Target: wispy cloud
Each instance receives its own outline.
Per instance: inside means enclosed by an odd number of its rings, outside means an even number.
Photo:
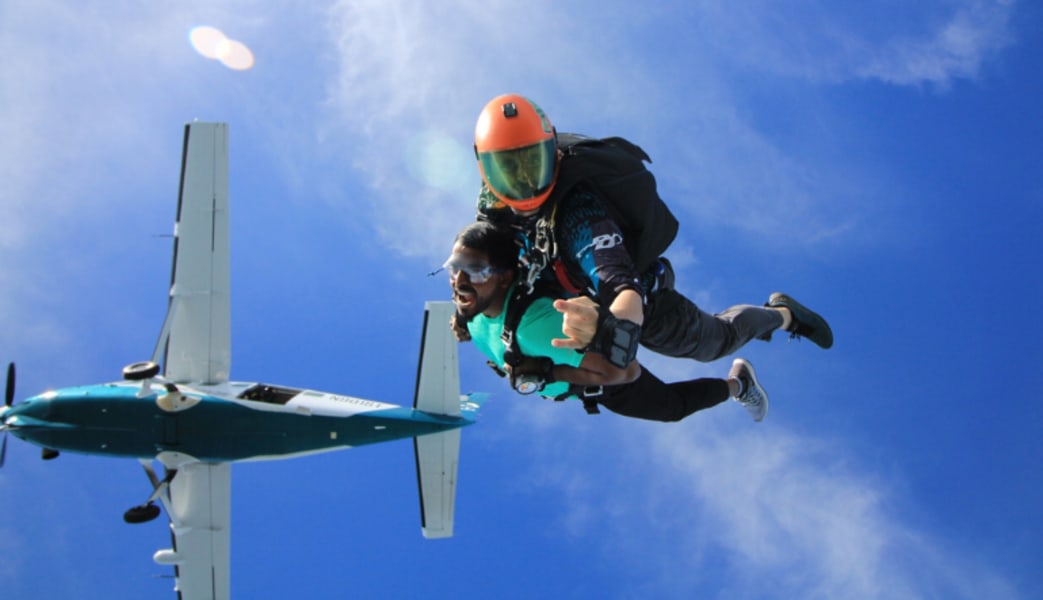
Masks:
[[[0,121],[0,236],[0,280],[9,292],[0,299],[0,321],[8,339],[30,347],[45,348],[67,338],[50,316],[64,309],[62,302],[84,303],[84,298],[53,292],[91,267],[69,252],[69,238],[92,228],[139,221],[146,216],[164,215],[162,232],[167,232],[176,186],[181,123],[196,117],[206,118],[227,89],[208,80],[207,62],[192,51],[187,34],[197,18],[212,18],[220,22],[238,22],[236,11],[250,12],[248,3],[213,7],[209,2],[183,3],[174,8],[140,4],[117,13],[54,0],[6,2],[0,40],[0,105],[4,106]],[[95,237],[94,261],[104,261],[104,246],[118,237]],[[251,25],[241,25],[236,31],[252,34]],[[143,228],[142,237],[157,231]]]
[[[880,2],[863,5],[841,5],[820,0],[800,0],[784,5],[763,1],[744,3],[742,9],[725,2],[702,3],[692,9],[692,21],[703,33],[708,47],[713,48],[719,60],[740,64],[751,69],[782,77],[800,78],[819,83],[836,83],[853,80],[874,79],[897,85],[934,84],[943,87],[958,78],[974,79],[984,62],[1013,41],[1008,25],[1016,5],[1013,0],[932,0],[911,5],[900,2]]]
[[[705,524],[699,535],[728,552],[737,572],[758,572],[764,582],[782,583],[784,595],[827,598],[846,597],[1013,597],[1013,587],[982,559],[964,556],[905,521],[893,511],[904,502],[888,484],[862,468],[838,444],[772,427],[769,435],[753,430],[735,431],[724,427],[692,436],[678,429],[666,430],[652,442],[664,470],[655,474],[662,493],[689,496],[697,508],[693,517]]]
[[[229,30],[252,38],[260,31],[272,31],[272,20],[259,18],[256,3],[245,1],[231,3],[189,2],[170,7],[141,4],[116,13],[55,0],[17,1],[5,4],[3,29],[0,33],[0,102],[5,108],[0,119],[0,176],[6,184],[0,189],[0,249],[17,247],[33,234],[63,218],[74,222],[113,204],[153,180],[176,181],[176,170],[157,158],[179,153],[178,144],[165,144],[162,140],[177,139],[179,125],[194,118],[231,118],[239,115],[214,115],[213,109],[235,92],[236,73],[221,73],[192,50],[188,32],[203,19],[230,26]],[[262,111],[267,98],[255,98],[251,107],[239,107],[243,116]],[[154,200],[157,204],[168,200],[143,193],[135,208]]]
[[[111,188],[116,181],[128,181],[128,173],[150,170],[149,140],[156,138],[154,125],[170,98],[160,93],[173,81],[163,77],[179,62],[167,41],[184,36],[171,16],[132,13],[117,19],[59,2],[47,1],[38,3],[22,2],[5,8],[5,32],[0,38],[0,49],[7,58],[0,65],[0,97],[5,108],[0,127],[5,142],[0,148],[0,172],[5,182],[0,197],[3,247],[13,247],[47,223],[40,215],[57,218],[88,214],[112,195]],[[105,155],[95,150],[104,146]]]
[[[857,461],[842,444],[768,424],[752,426],[738,406],[725,406],[703,413],[680,425],[648,424],[602,417],[591,427],[575,431],[577,418],[560,417],[557,425],[543,421],[535,424],[534,451],[540,466],[527,481],[538,488],[555,490],[563,499],[560,526],[574,538],[598,537],[606,554],[645,573],[646,588],[661,596],[679,597],[718,580],[727,597],[872,598],[1017,598],[1017,589],[986,558],[966,553],[964,545],[937,538],[901,517],[901,507],[910,502],[895,484],[890,484]],[[670,575],[663,575],[647,564],[649,556],[671,557]],[[613,469],[598,469],[598,479],[583,476],[597,462],[611,462]],[[515,414],[518,424],[527,420],[521,408]],[[531,412],[553,410],[549,407],[534,407]],[[573,479],[561,474],[571,470]]]
[[[921,37],[902,37],[887,41],[886,45],[855,69],[856,75],[898,85],[934,84],[944,89],[955,79],[973,79],[977,77],[984,62],[1012,43],[1012,34],[1008,28],[1014,7],[1014,0],[972,0],[957,6],[948,19],[942,19]]]
[[[683,72],[670,65],[648,65],[659,76],[655,80],[675,93],[658,95],[656,114],[645,115],[646,124],[656,132],[643,142],[659,150],[655,170],[671,203],[688,222],[717,223],[751,234],[750,238],[769,245],[797,242],[788,232],[801,231],[799,245],[812,248],[872,244],[903,223],[886,216],[905,195],[903,182],[887,174],[888,166],[845,157],[862,155],[856,148],[858,117],[842,114],[843,109],[821,98],[822,90],[838,86],[859,86],[867,81],[944,90],[956,79],[974,80],[998,53],[1014,41],[1009,26],[1014,2],[978,0],[859,5],[803,0],[783,4],[759,1],[742,3],[705,2],[653,12],[648,30],[658,32],[674,56],[683,57]],[[748,78],[755,77],[759,83],[751,88]]]
[[[525,30],[518,21],[533,20],[544,9],[555,12],[550,3],[519,10],[515,4],[455,2],[434,4],[418,2],[390,4],[378,1],[336,2],[330,10],[330,32],[336,54],[336,74],[329,86],[328,121],[321,136],[334,152],[346,157],[370,184],[366,197],[353,199],[367,207],[366,218],[373,221],[389,246],[408,255],[439,256],[460,226],[473,216],[479,178],[470,146],[476,114],[492,95],[522,88],[533,95],[565,75],[543,67],[538,80],[533,76],[536,65],[549,66],[558,48],[535,44],[520,53],[513,38],[500,35],[504,22]]]
[[[279,85],[289,96],[313,102],[316,114],[296,114],[271,92],[250,97],[242,110],[273,149],[288,181],[299,179],[345,211],[373,222],[387,244],[404,254],[435,257],[472,211],[477,179],[469,144],[475,113],[490,96],[508,90],[524,91],[549,107],[561,128],[631,136],[654,151],[657,171],[674,192],[679,212],[733,222],[761,234],[797,221],[819,239],[837,238],[857,228],[860,184],[846,189],[845,211],[830,211],[837,189],[852,177],[806,161],[758,130],[738,103],[729,69],[736,61],[783,76],[835,82],[869,77],[900,84],[938,83],[976,74],[985,60],[1007,44],[1012,2],[933,3],[915,10],[895,34],[885,6],[856,13],[816,0],[780,7],[765,1],[740,9],[718,2],[666,9],[617,7],[611,14],[544,1],[520,11],[511,3],[340,1],[330,4],[323,20],[258,9],[255,2],[193,3],[177,8],[141,8],[121,16],[73,8],[53,0],[41,3],[17,2],[7,9],[0,49],[11,59],[0,64],[0,96],[6,109],[1,124],[0,172],[6,183],[0,194],[0,246],[13,248],[39,227],[41,210],[55,217],[91,214],[119,178],[116,168],[159,174],[155,141],[171,121],[185,120],[184,105],[206,119],[212,96],[230,93],[230,86],[216,86],[185,37],[191,27],[207,21],[248,42],[259,57],[253,84]],[[647,63],[619,48],[656,43],[675,61]],[[286,69],[295,64],[313,65],[308,79],[297,81]],[[524,43],[503,33],[505,23],[530,32]],[[324,173],[305,178],[299,174],[303,164],[322,165]],[[105,157],[91,152],[100,139],[107,141]],[[41,30],[64,32],[60,36],[32,34]]]
[[[406,255],[433,256],[444,252],[445,242],[472,213],[478,176],[470,149],[471,129],[478,110],[494,93],[523,91],[545,106],[560,129],[606,135],[624,133],[652,150],[654,168],[672,205],[683,217],[726,224],[772,241],[799,225],[800,243],[812,246],[871,235],[865,223],[894,191],[880,189],[885,177],[837,161],[835,144],[826,132],[823,148],[814,153],[765,133],[752,116],[735,65],[813,84],[838,84],[870,78],[901,84],[938,83],[975,75],[982,62],[1005,43],[1010,4],[1000,2],[934,3],[910,12],[898,34],[892,26],[895,7],[879,6],[857,10],[811,0],[796,5],[709,3],[667,9],[618,7],[589,25],[600,33],[594,36],[576,24],[580,10],[543,2],[522,11],[507,3],[425,3],[339,2],[331,6],[328,33],[332,41],[334,69],[319,137],[327,146],[325,152],[349,162],[368,185],[347,203],[356,211],[362,206],[388,245]],[[677,60],[648,62],[617,49],[653,43]],[[529,32],[524,43],[502,32],[504,22]],[[807,123],[799,141],[806,144],[823,124]]]

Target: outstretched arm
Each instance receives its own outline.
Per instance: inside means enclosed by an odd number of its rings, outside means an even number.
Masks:
[[[562,364],[554,364],[550,372],[554,381],[586,386],[605,386],[620,385],[632,382],[640,376],[642,368],[637,360],[633,361],[624,369],[611,364],[603,355],[593,352],[589,352],[584,355],[580,364],[574,367]],[[508,365],[507,370],[515,374],[526,373],[541,373],[541,360],[547,360],[533,357],[526,357],[516,366],[512,368]]]
[[[620,385],[632,382],[640,376],[642,368],[637,360],[630,362],[625,369],[614,366],[601,354],[594,352],[587,352],[578,368],[564,365],[554,365],[553,374],[557,380],[579,385],[592,386],[601,386]]]

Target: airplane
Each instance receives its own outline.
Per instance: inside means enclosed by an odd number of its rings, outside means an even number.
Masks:
[[[181,600],[226,599],[230,596],[230,513],[231,463],[283,459],[413,437],[421,502],[421,527],[424,538],[452,537],[461,428],[473,423],[486,394],[460,395],[457,344],[448,326],[453,309],[451,302],[426,302],[413,408],[350,396],[272,384],[231,381],[228,155],[228,126],[224,123],[191,122],[185,126],[179,198],[174,233],[174,257],[168,308],[152,358],[122,368],[122,381],[52,390],[15,403],[15,364],[8,366],[4,405],[0,410],[0,467],[6,453],[8,432],[43,449],[43,459],[53,459],[63,451],[139,459],[151,483],[151,493],[145,502],[126,511],[123,519],[129,523],[147,522],[159,516],[161,504],[170,522],[173,546],[154,553],[155,563],[174,567],[175,590]],[[153,462],[162,464],[164,477],[157,477]]]

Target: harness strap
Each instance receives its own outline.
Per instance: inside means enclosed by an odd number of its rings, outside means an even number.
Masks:
[[[499,377],[503,378],[507,377],[507,373],[502,369],[494,362],[491,360],[487,360],[486,363]]]
[[[585,386],[577,384],[571,384],[566,392],[555,397],[554,401],[563,401],[574,396],[578,397],[583,403],[584,410],[590,415],[600,414],[598,403],[596,399],[604,394],[604,390],[603,386]]]
[[[526,290],[519,284],[507,303],[501,337],[505,349],[504,356],[504,363],[512,367],[519,365],[522,358],[522,353],[517,342],[516,333],[523,316],[533,302],[538,298],[540,294],[532,293],[532,289]]]
[[[528,235],[521,235],[522,241],[522,247],[519,254],[519,262],[522,268],[520,275],[519,287],[523,288],[530,295],[535,291],[535,287],[543,272],[558,256],[558,249],[554,232],[556,218],[557,202],[550,205],[550,210],[538,218],[533,225],[533,235],[531,241]]]

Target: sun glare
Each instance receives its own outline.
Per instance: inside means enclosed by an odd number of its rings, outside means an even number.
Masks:
[[[248,70],[254,66],[254,56],[252,52],[244,43],[230,39],[220,30],[210,26],[198,26],[191,29],[189,35],[190,42],[194,49],[206,58],[219,61],[227,67],[236,70]]]
[[[225,39],[218,46],[218,59],[226,66],[235,70],[248,70],[254,65],[254,57],[250,49],[244,44],[238,41]]]

